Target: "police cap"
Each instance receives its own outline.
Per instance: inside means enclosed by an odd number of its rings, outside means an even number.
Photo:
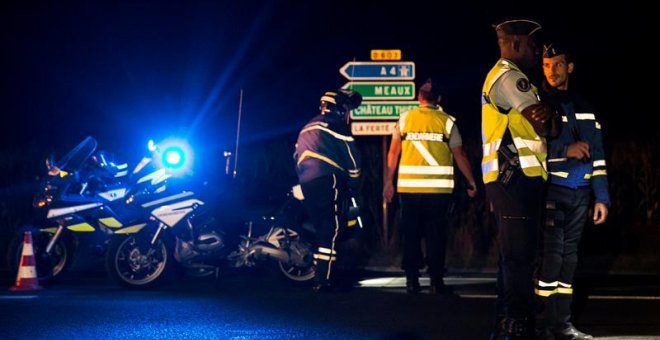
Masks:
[[[336,91],[328,91],[324,93],[320,99],[322,106],[322,110],[326,111],[327,109],[338,108],[341,110],[352,110],[360,106],[362,99],[362,97],[359,92],[349,90],[345,89],[340,89]]]
[[[532,20],[526,19],[509,19],[502,22],[494,26],[495,30],[498,34],[530,36],[536,32],[541,29],[541,25],[537,22]]]
[[[543,58],[552,58],[556,56],[562,55],[562,54],[568,57],[569,53],[569,50],[564,45],[556,43],[551,43],[549,44],[544,44],[543,49]]]

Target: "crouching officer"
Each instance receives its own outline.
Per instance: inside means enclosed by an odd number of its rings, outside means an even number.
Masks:
[[[336,275],[338,254],[337,243],[340,239],[340,235],[349,224],[347,213],[349,206],[346,202],[350,199],[349,189],[356,188],[360,174],[360,156],[348,124],[348,112],[360,105],[362,98],[359,93],[346,90],[341,90],[334,92],[326,92],[320,99],[320,113],[304,126],[299,133],[294,156],[298,178],[305,198],[303,202],[311,218],[316,230],[316,249],[314,255],[316,266],[316,282],[314,288],[317,292],[331,290],[336,282]]]

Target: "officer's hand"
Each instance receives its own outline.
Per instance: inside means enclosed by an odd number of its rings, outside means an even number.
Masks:
[[[531,119],[538,122],[543,123],[547,122],[553,115],[554,113],[548,104],[540,103],[535,105],[532,105],[530,115]]]
[[[384,200],[388,203],[390,203],[394,194],[394,188],[392,183],[389,182],[384,184],[383,192],[383,196]]]
[[[594,207],[594,211],[593,220],[595,225],[601,224],[604,223],[608,215],[608,210],[607,206],[603,203],[601,202],[597,202]]]
[[[566,152],[566,156],[570,158],[574,158],[579,160],[584,158],[586,159],[590,158],[589,145],[588,143],[582,141],[578,141],[567,146]]]
[[[539,103],[526,107],[521,113],[527,120],[531,124],[535,131],[539,136],[545,137],[553,134],[553,127],[551,123],[556,116],[555,112],[551,109],[549,105],[544,103]]]
[[[476,197],[477,193],[477,188],[475,183],[469,183],[468,186],[467,193],[470,198],[472,198]]]

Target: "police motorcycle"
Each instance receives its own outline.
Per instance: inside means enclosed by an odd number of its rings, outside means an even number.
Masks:
[[[241,227],[240,221],[242,216],[238,190],[232,189],[228,179],[224,184],[224,189],[196,183],[194,177],[182,170],[187,167],[185,148],[166,143],[149,144],[149,152],[138,165],[132,174],[134,183],[126,194],[124,199],[128,207],[144,210],[147,217],[139,227],[120,228],[110,240],[106,254],[105,264],[108,275],[122,286],[132,288],[150,288],[169,280],[183,269],[188,273],[197,276],[218,275],[221,270],[227,268],[250,267],[266,262],[276,264],[279,273],[291,282],[307,282],[314,278],[314,266],[311,246],[294,219],[286,218],[292,211],[287,204],[273,214],[265,214],[250,220]]]
[[[47,175],[41,179],[39,192],[33,197],[33,204],[36,220],[35,224],[21,227],[9,244],[7,256],[8,266],[13,273],[17,273],[23,246],[23,235],[25,231],[31,231],[37,278],[43,282],[51,282],[70,266],[76,254],[84,253],[83,248],[87,247],[100,258],[109,236],[115,233],[120,225],[114,207],[122,204],[122,199],[127,190],[128,167],[126,163],[119,164],[115,163],[112,155],[104,151],[97,151],[97,141],[91,137],[87,137],[59,160],[54,162],[52,154],[46,161]]]

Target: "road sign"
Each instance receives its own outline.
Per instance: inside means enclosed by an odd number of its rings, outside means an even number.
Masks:
[[[362,96],[363,100],[397,100],[414,99],[415,95],[415,86],[414,82],[365,82],[355,81],[344,84],[343,89],[348,89],[359,92]]]
[[[370,52],[371,60],[401,60],[402,53],[400,49],[390,49],[388,50],[371,50]]]
[[[372,119],[377,120],[387,120],[398,119],[401,114],[402,113],[418,107],[420,102],[414,101],[399,101],[395,102],[391,101],[364,101],[358,108],[350,112],[351,119],[360,120]]]
[[[352,122],[351,125],[352,135],[391,135],[393,132],[397,122]]]
[[[347,63],[340,68],[339,72],[346,78],[350,80],[415,80],[415,66],[414,62],[371,62],[353,61]]]

